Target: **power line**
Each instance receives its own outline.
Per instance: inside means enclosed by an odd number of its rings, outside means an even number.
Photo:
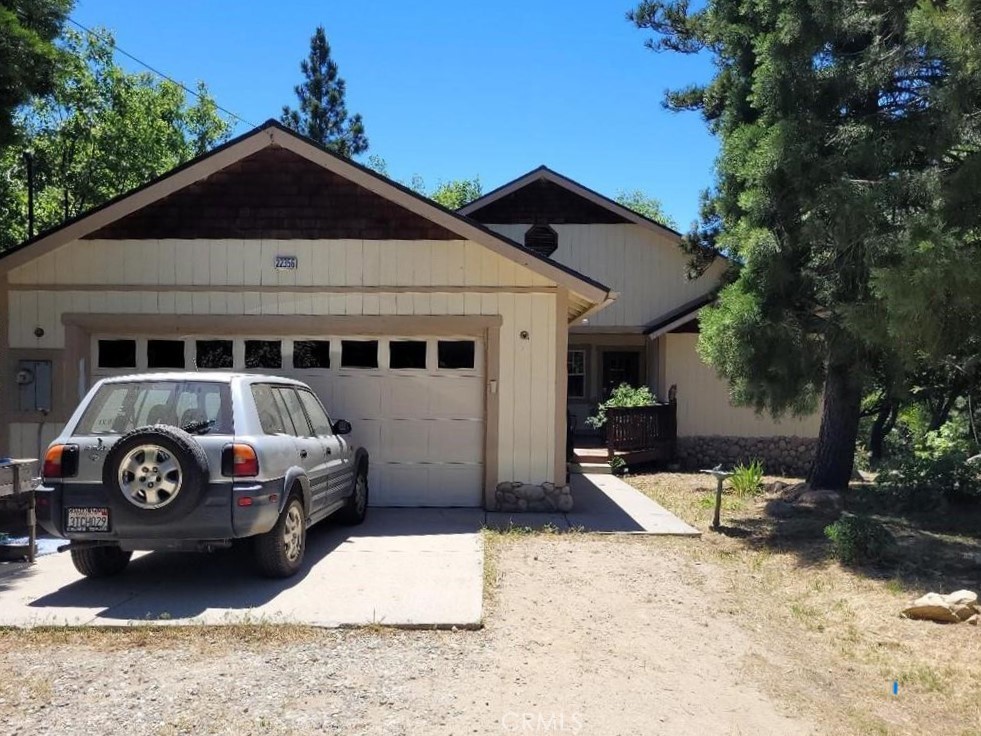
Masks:
[[[187,93],[201,100],[203,96],[195,90],[188,87],[183,83],[173,78],[126,51],[117,45],[114,39],[100,35],[70,17],[68,21],[83,31],[110,43],[113,49],[160,77],[178,86]],[[256,124],[245,119],[225,107],[218,105],[214,98],[209,98],[216,108],[238,121],[254,128]]]

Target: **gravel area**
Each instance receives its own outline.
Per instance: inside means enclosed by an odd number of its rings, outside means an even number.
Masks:
[[[7,734],[163,734],[446,734],[752,734],[816,733],[813,725],[794,716],[755,685],[744,663],[762,650],[723,610],[711,570],[655,543],[575,535],[505,538],[492,544],[497,576],[484,630],[473,632],[363,630],[321,631],[270,626],[246,629],[0,632],[0,719]]]

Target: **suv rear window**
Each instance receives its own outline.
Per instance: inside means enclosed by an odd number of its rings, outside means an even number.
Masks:
[[[74,433],[84,435],[121,434],[141,426],[163,424],[185,427],[200,422],[211,421],[211,425],[200,430],[215,434],[233,434],[232,405],[229,385],[225,383],[197,381],[147,381],[105,384],[97,392],[83,414]]]

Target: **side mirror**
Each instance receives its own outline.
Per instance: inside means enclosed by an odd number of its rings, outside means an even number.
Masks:
[[[346,420],[340,419],[335,421],[332,428],[336,435],[345,435],[351,433],[352,429],[352,425]]]

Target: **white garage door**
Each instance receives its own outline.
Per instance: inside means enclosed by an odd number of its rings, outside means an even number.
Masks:
[[[92,348],[92,374],[98,376],[145,370],[206,369],[236,370],[286,376],[306,382],[320,395],[332,419],[347,418],[354,428],[350,441],[366,447],[370,455],[370,484],[372,505],[407,506],[480,506],[482,502],[484,438],[484,342],[472,336],[444,337],[298,336],[294,338],[197,336],[161,339],[120,336],[94,336]]]

